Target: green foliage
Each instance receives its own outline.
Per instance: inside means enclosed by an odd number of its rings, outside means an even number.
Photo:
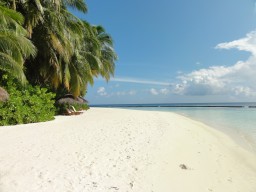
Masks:
[[[54,119],[55,112],[54,101],[55,94],[48,92],[46,88],[41,88],[37,86],[34,87],[28,84],[24,89],[17,83],[13,80],[8,79],[8,82],[2,82],[2,84],[6,84],[6,89],[10,95],[10,99],[6,102],[0,102],[0,125],[12,125],[26,123],[42,122]],[[2,77],[6,79],[6,74]]]
[[[87,8],[85,2],[82,0],[57,0],[60,4],[51,3],[47,3],[43,1],[38,1],[43,9],[43,13],[34,7],[26,6],[24,5],[30,5],[31,1],[21,2],[23,1],[17,2],[17,11],[21,13],[25,18],[25,27],[29,32],[31,39],[38,51],[36,57],[27,59],[24,65],[26,69],[25,74],[29,82],[33,84],[47,85],[55,92],[60,89],[67,89],[66,93],[70,93],[76,97],[80,96],[84,96],[88,83],[93,84],[93,78],[96,77],[101,76],[107,80],[114,74],[115,64],[117,57],[113,47],[113,41],[110,35],[105,31],[103,27],[98,26],[96,27],[78,18],[69,11],[66,7],[71,7],[83,12],[86,12]],[[23,6],[23,10],[19,8]]]
[[[28,38],[27,40],[27,31],[22,26],[24,18],[20,13],[6,7],[0,4],[0,69],[13,75],[18,79],[25,84],[26,80],[23,69],[23,65],[25,61],[28,57],[36,55],[36,48]]]
[[[49,1],[35,0],[0,0],[0,86],[2,86],[10,93],[10,100],[5,103],[0,103],[0,125],[24,123],[29,123],[53,119],[54,112],[53,99],[55,95],[44,89],[38,87],[46,87],[57,95],[58,98],[68,93],[76,97],[85,95],[88,84],[93,84],[95,77],[101,76],[107,81],[114,75],[115,63],[117,56],[113,48],[113,40],[103,27],[99,26],[94,26],[87,22],[78,18],[69,11],[69,7],[83,13],[87,13],[87,6],[84,0],[54,0],[51,4]],[[78,110],[88,110],[88,104],[76,105],[73,106]],[[56,106],[58,115],[69,106]],[[31,84],[24,87],[20,84],[26,85],[27,82]],[[10,76],[3,76],[3,71]],[[30,86],[39,85],[34,87]]]
[[[75,104],[73,105],[77,111],[82,110],[88,110],[89,108],[89,106],[88,105],[84,103],[85,104]]]

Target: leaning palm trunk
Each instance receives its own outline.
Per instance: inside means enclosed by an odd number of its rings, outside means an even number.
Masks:
[[[9,95],[7,91],[1,87],[0,88],[0,102],[4,102],[8,100],[9,99]]]

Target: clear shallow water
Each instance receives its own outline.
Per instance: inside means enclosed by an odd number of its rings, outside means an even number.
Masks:
[[[148,107],[144,108],[143,106],[139,108],[132,108],[134,109],[145,110],[164,111],[168,111],[177,113],[190,118],[196,120],[200,121],[229,135],[244,147],[252,151],[256,152],[256,108],[236,108],[216,107],[212,108],[202,107]]]
[[[131,109],[142,110],[165,111],[174,112],[190,118],[196,120],[200,121],[229,135],[236,141],[241,145],[251,151],[256,152],[256,108],[254,107],[249,108],[248,106],[256,106],[256,103],[223,103],[221,104],[155,104],[145,105],[147,104],[139,105],[126,105],[104,106],[105,107],[118,107]],[[221,107],[215,107],[217,106],[223,106]]]

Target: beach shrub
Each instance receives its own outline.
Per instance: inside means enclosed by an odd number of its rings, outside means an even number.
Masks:
[[[73,105],[77,111],[84,110],[88,110],[89,108],[88,104],[84,103],[85,104],[75,104]]]
[[[40,88],[39,86],[35,86],[27,85],[24,88],[20,85],[13,79],[8,78],[8,81],[5,81],[5,76],[3,76],[1,84],[5,84],[6,89],[10,95],[10,99],[6,102],[0,102],[0,125],[10,125],[31,123],[40,122],[46,121],[54,119],[55,111],[54,102],[55,94],[51,93],[45,88]]]

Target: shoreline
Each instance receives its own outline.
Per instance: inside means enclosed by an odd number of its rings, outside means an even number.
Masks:
[[[69,191],[75,192],[86,191],[129,191],[144,192],[148,191],[161,192],[196,192],[213,191],[217,192],[236,191],[252,192],[256,190],[255,180],[256,176],[256,155],[246,150],[240,146],[226,134],[197,121],[188,118],[175,113],[154,111],[143,111],[108,108],[93,108],[78,116],[58,116],[54,121],[23,125],[0,127],[0,192],[17,191],[37,192],[52,191],[58,192]]]
[[[231,126],[226,126],[222,125],[222,126],[219,125],[206,122],[206,120],[197,119],[189,116],[189,115],[184,114],[176,112],[173,112],[179,115],[183,116],[192,120],[197,121],[204,124],[209,127],[218,131],[228,136],[235,142],[239,145],[246,150],[256,154],[256,140],[255,142],[251,136],[247,133],[242,131],[242,130],[235,129]]]
[[[206,120],[197,119],[189,116],[189,115],[184,114],[176,112],[172,112],[174,113],[182,116],[187,118],[201,123],[224,134],[230,137],[230,138],[244,149],[253,153],[256,154],[256,141],[252,140],[254,139],[248,135],[249,134],[241,131],[242,130],[233,129],[232,127],[224,126],[219,126],[215,124],[215,125],[206,122]]]
[[[147,111],[157,111],[162,112],[173,113],[180,115],[184,117],[192,120],[197,121],[206,125],[216,130],[221,132],[226,135],[227,135],[233,139],[236,143],[246,150],[247,150],[255,154],[256,154],[256,142],[249,134],[238,129],[234,129],[232,126],[228,126],[217,124],[207,122],[207,120],[206,119],[202,119],[191,116],[182,112],[176,111],[168,111],[156,110],[159,108],[157,107],[153,107],[154,108],[156,108],[152,110],[148,110],[148,108],[152,108],[152,107],[138,107],[132,108],[133,107],[129,107],[125,108],[119,108],[122,109],[134,110]],[[195,108],[197,108],[197,106],[192,106]],[[224,108],[228,108],[230,107],[226,107]],[[201,107],[200,105],[199,109]]]

